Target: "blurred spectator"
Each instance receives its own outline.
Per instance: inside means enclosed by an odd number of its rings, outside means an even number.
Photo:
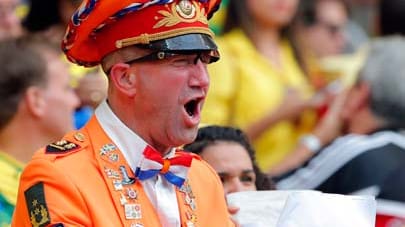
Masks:
[[[311,141],[304,141],[303,145],[307,147],[306,153],[316,152],[320,146],[325,145],[318,153],[301,167],[296,169],[285,175],[277,182],[277,189],[315,189],[329,193],[352,194],[367,194],[376,196],[378,200],[383,200],[378,205],[384,204],[387,200],[394,204],[402,201],[402,213],[397,218],[405,220],[405,200],[401,195],[405,190],[404,184],[399,181],[393,180],[391,176],[402,176],[398,172],[404,171],[405,155],[405,137],[401,132],[405,127],[403,116],[405,116],[405,104],[402,99],[405,95],[405,66],[403,62],[405,55],[405,39],[398,37],[390,37],[372,42],[366,63],[362,69],[357,82],[350,90],[341,108],[339,118],[334,119],[335,123],[328,126],[340,126],[336,122],[341,122],[343,136],[336,139],[328,145],[330,132],[337,130],[332,127],[324,127],[324,131],[316,131]],[[378,216],[377,220],[378,226],[388,226],[392,220],[381,221]],[[390,189],[385,186],[386,182],[391,184]],[[378,209],[379,214],[385,212]]]
[[[396,26],[398,23],[393,24],[385,22],[390,21],[390,22],[397,21],[402,21],[403,14],[399,12],[405,12],[405,4],[402,4],[402,0],[381,0],[379,7],[380,15],[380,19],[376,21],[376,28],[380,31],[386,31],[381,33],[382,36],[388,36],[394,34],[403,34],[403,26]],[[335,119],[339,118],[339,112],[342,107],[344,99],[347,94],[343,94],[333,103],[331,111],[328,111],[327,118],[323,120],[319,127],[315,130],[317,135],[323,134],[323,138],[326,134],[328,138],[332,138],[338,134],[335,130],[340,123]],[[302,147],[300,145],[298,148],[298,152],[295,152],[288,157],[279,164],[272,169],[272,175],[278,175],[283,172],[292,166],[296,167],[302,164],[304,160],[310,157],[311,155],[304,152],[300,152]],[[358,59],[364,57],[361,55],[367,55],[367,45],[355,54],[354,58],[350,58],[346,59],[352,62],[354,61],[361,62],[363,61]],[[366,2],[365,0],[364,4],[373,4],[370,2]],[[354,72],[358,70],[352,70]],[[355,80],[357,77],[357,73],[356,75]],[[340,63],[340,68],[342,65]]]
[[[59,60],[58,53],[53,47],[32,38],[25,38],[17,40],[5,40],[0,43],[0,92],[0,103],[2,107],[0,111],[0,178],[2,182],[0,186],[0,227],[9,224],[16,200],[19,177],[25,162],[30,159],[34,151],[45,145],[62,137],[64,133],[72,129],[73,125],[72,113],[79,101],[69,86],[69,79],[66,65]]]
[[[269,190],[273,188],[270,178],[264,174],[256,164],[255,155],[255,151],[242,131],[238,129],[230,127],[212,126],[208,126],[199,129],[197,137],[193,143],[185,145],[184,150],[198,154],[206,161],[210,164],[219,175],[223,184],[225,193],[227,194],[232,192],[258,190]]]
[[[326,86],[330,82],[340,76],[321,69],[320,62],[323,58],[342,54],[346,43],[344,32],[348,19],[348,12],[343,0],[301,0],[293,28],[297,45],[300,50],[306,56],[302,56],[303,64],[314,86],[319,89]]]
[[[60,45],[60,40],[62,40],[65,30],[70,19],[75,10],[80,4],[82,0],[29,0],[30,4],[28,14],[23,21],[23,27],[30,33],[39,33],[43,35],[47,40]]]
[[[348,11],[343,0],[302,0],[297,14],[297,32],[293,34],[299,35],[299,41],[302,41],[304,49],[309,51],[317,58],[321,58],[327,56],[336,55],[342,53],[345,44],[344,29],[348,20]]]
[[[27,32],[43,36],[48,41],[59,46],[65,32],[65,30],[75,10],[83,0],[30,0],[30,8],[28,14],[24,20],[23,25]],[[76,90],[80,99],[80,105],[75,113],[75,128],[78,129],[82,127],[92,115],[94,107],[106,96],[106,82],[102,76],[95,77],[94,74],[101,73],[98,68],[93,68],[89,69],[69,63],[70,83]]]
[[[16,11],[19,4],[19,0],[0,0],[0,40],[7,39],[5,38],[17,37],[21,35],[22,31],[20,23],[20,19],[17,15]]]
[[[105,77],[99,69],[89,73],[85,76],[79,80],[78,85],[75,90],[80,100],[80,106],[76,109],[75,114],[75,125],[76,129],[83,127],[88,120],[89,120],[98,104],[106,98],[107,94],[107,81]]]
[[[43,36],[45,40],[59,46],[62,39],[65,33],[65,29],[71,18],[75,10],[83,0],[29,0],[30,5],[28,13],[23,22],[23,26],[27,33]],[[69,61],[69,70],[71,77],[71,84],[73,87],[77,87],[80,79],[88,73],[91,73],[95,69],[89,69],[72,64]]]
[[[211,87],[202,113],[203,123],[233,126],[243,129],[253,142],[257,152],[257,160],[261,168],[266,171],[269,167],[283,158],[293,147],[300,132],[310,129],[314,121],[314,115],[308,115],[303,120],[302,113],[309,105],[308,99],[312,94],[312,90],[306,78],[298,64],[288,36],[288,26],[294,15],[299,0],[231,0],[228,5],[223,37],[218,38],[218,44],[222,56],[219,62],[208,67],[211,77]],[[288,110],[280,110],[281,107]]]

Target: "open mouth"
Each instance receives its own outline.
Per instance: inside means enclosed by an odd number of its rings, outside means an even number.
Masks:
[[[199,112],[199,104],[202,99],[198,98],[199,99],[195,99],[191,100],[184,105],[184,107],[187,113],[190,117],[192,117],[196,116]]]
[[[198,101],[196,100],[192,100],[188,102],[184,106],[187,113],[190,117],[193,117],[197,112]]]

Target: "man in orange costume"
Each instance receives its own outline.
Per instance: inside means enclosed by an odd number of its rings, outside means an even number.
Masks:
[[[208,25],[208,19],[219,6],[220,0],[102,0],[85,0],[73,16],[61,45],[69,60],[80,65],[91,66],[99,64],[108,75],[109,86],[107,99],[95,110],[95,115],[82,130],[70,133],[60,140],[37,152],[22,174],[12,226],[101,226],[105,227],[128,226],[133,227],[184,226],[219,227],[234,226],[228,215],[221,183],[213,170],[197,156],[180,151],[176,147],[194,140],[199,122],[201,109],[209,87],[209,79],[205,65],[220,59]]]

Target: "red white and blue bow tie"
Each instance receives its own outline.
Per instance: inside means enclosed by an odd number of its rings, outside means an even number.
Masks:
[[[141,180],[145,180],[155,176],[160,173],[171,183],[175,185],[180,188],[183,184],[187,176],[187,173],[190,166],[193,158],[191,154],[183,153],[182,154],[169,159],[163,159],[160,153],[151,147],[147,145],[143,153],[144,157],[142,161],[140,166],[137,167],[135,174],[137,178]]]

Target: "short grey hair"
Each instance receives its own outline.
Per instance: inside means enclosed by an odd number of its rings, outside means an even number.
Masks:
[[[371,89],[370,106],[372,112],[386,123],[388,127],[405,127],[405,38],[398,36],[390,36],[392,37],[380,38],[372,41],[369,48],[368,56],[359,76],[359,82],[365,82],[369,84]]]
[[[104,57],[103,58],[101,62],[101,66],[103,70],[106,74],[108,77],[108,74],[113,65],[120,62],[125,62],[142,57],[153,52],[152,50],[139,48],[134,45],[134,46],[125,47],[112,52],[108,54]]]

